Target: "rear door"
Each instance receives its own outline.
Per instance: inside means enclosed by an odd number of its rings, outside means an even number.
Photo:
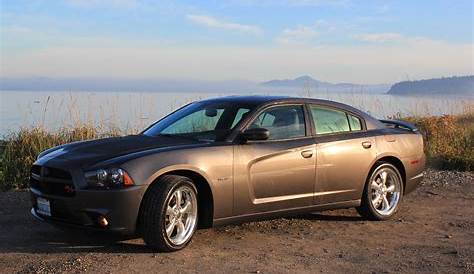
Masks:
[[[331,107],[318,105],[310,105],[309,107],[316,134],[315,138],[317,155],[316,164],[315,196],[314,200],[315,204],[325,204],[360,199],[369,170],[373,160],[376,156],[375,139],[370,133],[365,130],[365,124],[362,118],[353,113],[350,113],[343,110]]]

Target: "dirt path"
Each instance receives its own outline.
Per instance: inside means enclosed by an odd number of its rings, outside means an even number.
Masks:
[[[29,195],[24,192],[14,192],[0,193],[0,273],[29,273],[86,272],[141,273],[147,271],[170,273],[185,272],[221,272],[258,273],[304,272],[311,273],[341,272],[352,273],[391,273],[395,272],[410,273],[474,273],[474,173],[429,172],[428,177],[417,191],[407,196],[399,213],[394,220],[383,222],[371,222],[361,219],[353,209],[333,211],[261,222],[249,223],[238,226],[229,226],[198,231],[190,245],[184,251],[168,254],[154,253],[145,248],[142,241],[138,239],[118,243],[104,236],[89,236],[67,233],[35,220],[29,215]]]

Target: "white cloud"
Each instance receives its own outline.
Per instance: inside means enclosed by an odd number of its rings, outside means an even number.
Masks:
[[[287,2],[289,5],[298,6],[322,6],[326,5],[339,6],[346,6],[350,4],[352,2],[349,0],[287,0],[283,2]]]
[[[355,39],[366,42],[382,43],[389,42],[396,42],[401,41],[405,37],[399,33],[371,33],[369,34],[358,34],[353,36]]]
[[[282,30],[280,34],[273,40],[278,43],[284,45],[291,45],[289,44],[297,45],[301,45],[310,44],[315,41],[313,40],[321,34],[327,34],[335,30],[336,26],[333,25],[325,20],[320,19],[313,24],[309,26],[299,25],[293,29],[289,27]]]
[[[256,6],[263,6],[267,7],[272,6],[287,6],[291,7],[324,6],[335,6],[346,7],[350,5],[352,1],[350,0],[229,0],[225,1],[222,1],[224,5],[233,6],[249,6],[247,7]]]
[[[33,30],[27,27],[19,26],[7,26],[1,28],[0,32],[11,34],[21,34],[23,35],[28,34],[33,32]]]
[[[310,42],[311,40],[315,38],[318,34],[316,31],[313,27],[303,26],[299,26],[293,29],[288,28],[284,29],[280,35],[275,39],[277,43],[284,44],[302,44]]]
[[[220,20],[214,17],[201,15],[190,14],[186,16],[188,20],[200,25],[206,26],[211,28],[215,28],[241,32],[254,34],[259,35],[263,33],[262,29],[257,26],[252,25],[248,25],[236,23],[226,22]]]
[[[138,0],[67,0],[70,4],[78,6],[87,7],[102,6],[106,6],[110,7],[110,6],[123,8],[127,8],[132,7],[138,4]]]

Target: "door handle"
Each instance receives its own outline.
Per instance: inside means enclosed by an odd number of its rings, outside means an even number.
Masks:
[[[302,151],[301,154],[303,158],[311,158],[313,154],[313,151],[311,150],[304,150],[306,151]]]
[[[371,148],[372,144],[370,141],[366,141],[362,142],[362,144],[363,148],[367,149]]]

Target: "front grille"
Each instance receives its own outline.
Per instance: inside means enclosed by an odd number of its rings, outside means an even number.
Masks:
[[[60,169],[47,167],[43,166],[35,165],[31,168],[30,187],[39,191],[45,194],[55,195],[60,196],[71,197],[75,195],[75,190],[71,174],[68,172]]]
[[[41,166],[37,165],[33,165],[31,169],[31,172],[32,174],[41,175]]]

